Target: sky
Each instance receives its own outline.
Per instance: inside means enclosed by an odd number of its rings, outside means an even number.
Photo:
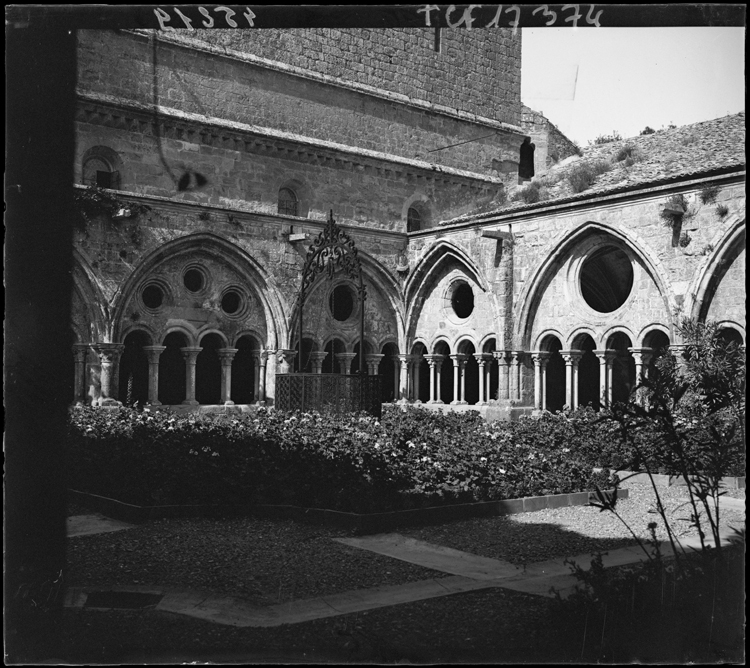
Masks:
[[[618,132],[623,138],[636,136],[647,126],[657,130],[672,124],[680,126],[744,111],[745,89],[744,60],[744,28],[722,27],[685,28],[525,28],[522,34],[522,102],[542,113],[566,135],[583,147],[598,136]]]

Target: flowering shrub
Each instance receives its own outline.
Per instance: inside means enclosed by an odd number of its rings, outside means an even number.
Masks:
[[[592,478],[591,453],[595,452],[595,414],[586,413],[486,424],[477,413],[439,413],[421,409],[386,408],[382,420],[360,415],[342,416],[260,410],[253,414],[231,415],[172,414],[166,410],[100,409],[78,406],[70,410],[69,435],[70,487],[138,504],[282,503],[360,512],[374,512],[440,504],[583,491],[602,481]]]

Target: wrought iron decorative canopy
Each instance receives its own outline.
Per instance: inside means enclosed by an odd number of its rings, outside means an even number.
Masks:
[[[299,293],[299,323],[298,358],[301,367],[302,359],[303,317],[304,305],[310,289],[320,274],[326,273],[331,278],[340,271],[350,278],[356,285],[360,303],[360,364],[359,373],[364,376],[365,370],[364,337],[364,305],[366,298],[366,291],[363,280],[361,264],[356,246],[343,229],[336,224],[331,209],[326,227],[309,247],[303,269],[301,285]]]

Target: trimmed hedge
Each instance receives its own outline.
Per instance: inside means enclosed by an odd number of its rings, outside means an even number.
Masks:
[[[68,438],[70,487],[140,505],[223,503],[282,503],[354,512],[378,512],[452,503],[587,491],[607,482],[608,473],[594,473],[582,447],[571,447],[572,442],[595,438],[591,416],[548,416],[511,423],[486,424],[477,413],[437,413],[423,409],[387,407],[381,420],[359,415],[341,416],[261,410],[249,415],[174,415],[166,410],[103,409],[80,407],[71,409]]]

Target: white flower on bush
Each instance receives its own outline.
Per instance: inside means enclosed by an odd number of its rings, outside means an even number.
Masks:
[[[485,457],[480,457],[480,461],[483,462],[487,462],[487,458]]]
[[[506,470],[501,468],[499,468],[498,471],[501,474],[506,474]]]
[[[568,448],[562,448],[562,453],[566,453],[570,452],[570,449]]]
[[[380,442],[376,442],[374,446],[375,449],[380,449],[381,447],[381,446]]]
[[[409,448],[414,448],[415,446],[415,444],[411,440],[406,443]]]

